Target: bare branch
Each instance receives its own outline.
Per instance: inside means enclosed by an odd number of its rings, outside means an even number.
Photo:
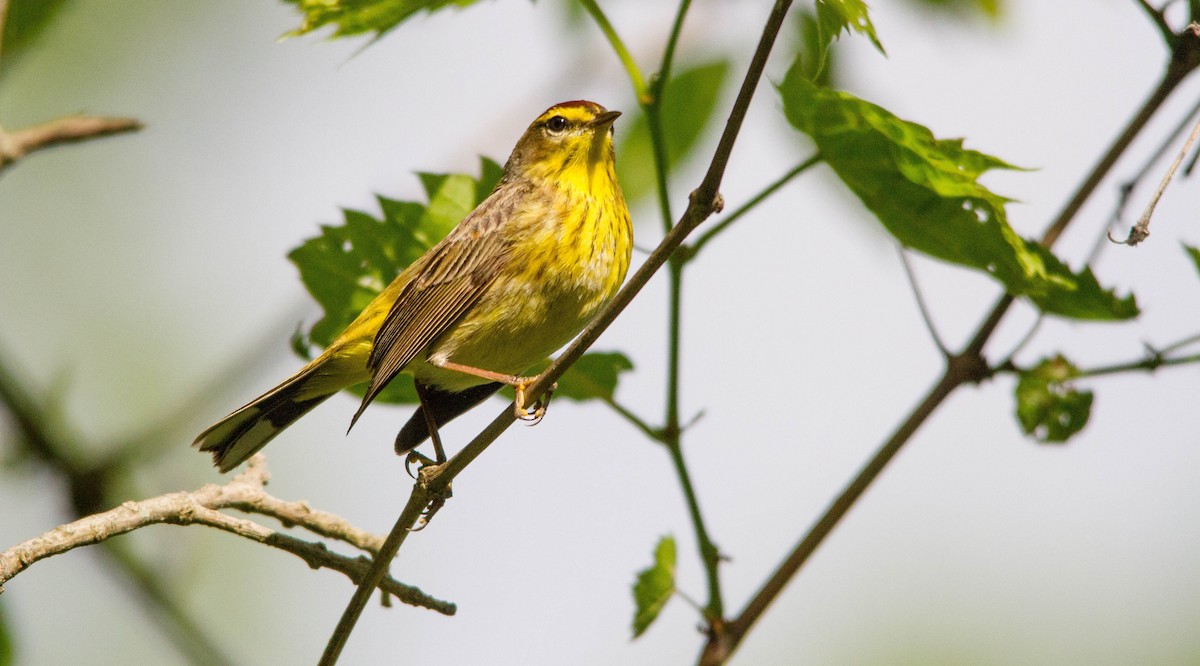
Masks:
[[[99,117],[79,115],[74,115],[61,118],[10,133],[0,129],[0,171],[30,153],[62,144],[82,141],[110,135],[140,130],[143,126],[141,122],[131,118],[117,117]]]
[[[304,502],[285,502],[266,494],[263,488],[269,477],[265,467],[265,460],[260,454],[251,459],[248,469],[225,485],[208,484],[193,492],[175,492],[135,502],[131,501],[109,511],[92,515],[59,527],[0,553],[0,585],[9,580],[35,562],[79,547],[97,544],[113,537],[155,524],[205,525],[284,550],[301,558],[312,568],[329,568],[343,573],[355,583],[361,582],[369,571],[371,560],[365,557],[354,558],[332,552],[322,543],[308,542],[251,521],[222,513],[219,509],[234,508],[270,515],[327,537],[340,540],[373,553],[382,545],[383,539],[354,528],[335,515],[309,509]],[[407,604],[428,608],[447,615],[455,614],[454,604],[430,597],[418,589],[385,576],[377,587]]]
[[[1200,121],[1195,126],[1163,178],[1139,220],[1131,229],[1126,240],[1121,241],[1113,237],[1110,231],[1107,235],[1109,240],[1113,242],[1134,246],[1145,240],[1149,235],[1149,226],[1154,210],[1183,160],[1200,134]]]

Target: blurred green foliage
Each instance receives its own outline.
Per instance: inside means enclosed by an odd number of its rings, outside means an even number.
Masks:
[[[1015,391],[1017,417],[1024,432],[1046,443],[1063,443],[1083,429],[1089,419],[1094,397],[1092,391],[1079,391],[1071,385],[1070,380],[1078,376],[1079,370],[1061,355],[1041,360],[1034,368],[1020,372]]]
[[[2,35],[0,39],[0,76],[10,67],[15,59],[21,57],[61,9],[68,4],[68,0],[8,0],[7,12],[4,17]]]
[[[638,573],[633,589],[636,610],[633,622],[633,638],[640,636],[658,616],[675,591],[676,545],[674,538],[670,536],[663,536],[655,547],[654,564]]]
[[[465,8],[478,0],[283,0],[298,7],[304,17],[301,26],[288,33],[289,36],[301,35],[332,24],[336,27],[334,37],[373,33],[380,36],[394,28],[405,20],[422,11],[431,13],[449,7]]]
[[[662,126],[664,148],[668,173],[672,171],[690,156],[711,119],[730,71],[730,62],[724,58],[687,67],[671,78],[664,88],[660,117],[668,120]],[[626,198],[632,203],[655,189],[656,173],[648,119],[644,111],[639,110],[617,150],[618,175]]]

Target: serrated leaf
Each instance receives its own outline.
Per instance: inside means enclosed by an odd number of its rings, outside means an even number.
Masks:
[[[1062,356],[1043,359],[1035,368],[1021,372],[1015,390],[1017,417],[1024,432],[1046,443],[1062,443],[1080,431],[1087,423],[1094,397],[1091,391],[1081,391],[1074,388],[1069,381],[1078,375],[1078,369]]]
[[[328,25],[335,25],[334,38],[374,32],[379,37],[419,12],[424,11],[430,13],[449,7],[465,8],[478,0],[285,0],[285,2],[296,5],[303,15],[302,25],[284,36],[301,35]]]
[[[1182,243],[1183,248],[1191,259],[1197,271],[1200,272],[1200,249]]]
[[[668,172],[689,157],[712,116],[730,69],[729,60],[721,59],[690,67],[674,76],[666,87],[660,112]],[[632,202],[654,190],[656,179],[648,119],[640,110],[634,118],[617,151],[618,172],[625,197]]]
[[[839,38],[842,33],[856,32],[867,37],[881,54],[887,55],[870,20],[867,4],[861,0],[816,0],[815,6],[821,62],[816,70],[821,71],[824,67],[824,59],[833,41]]]
[[[819,86],[827,86],[831,83],[834,66],[834,51],[831,44],[822,42],[822,33],[814,12],[807,9],[802,9],[792,12],[795,19],[796,40],[800,47],[794,61],[800,64],[804,76]]]
[[[305,241],[287,255],[299,270],[302,282],[323,310],[323,315],[306,334],[298,333],[292,347],[303,357],[311,346],[325,347],[403,270],[442,238],[493,189],[503,171],[497,163],[484,157],[481,161],[481,175],[478,179],[459,174],[418,174],[429,198],[427,205],[378,197],[382,219],[362,211],[344,210],[342,225],[322,226],[320,234]],[[413,403],[418,399],[410,382],[391,382],[376,401]],[[363,388],[357,387],[350,390],[361,396]]]
[[[657,544],[654,555],[654,563],[648,568],[639,572],[633,590],[636,611],[633,623],[633,638],[639,637],[657,617],[675,591],[676,545],[672,536],[663,536]]]
[[[798,65],[793,65],[779,89],[789,123],[813,138],[823,158],[891,234],[904,245],[943,260],[982,271],[996,279],[1013,295],[1027,297],[1046,313],[1081,319],[1120,320],[1136,317],[1139,311],[1132,295],[1120,299],[1110,290],[1102,289],[1089,269],[1075,273],[1041,244],[1022,238],[1010,227],[1005,213],[1008,200],[978,183],[978,177],[991,169],[1016,169],[1001,159],[962,147],[962,139],[938,139],[924,126],[897,118],[885,109],[840,91],[817,87],[807,80]]]

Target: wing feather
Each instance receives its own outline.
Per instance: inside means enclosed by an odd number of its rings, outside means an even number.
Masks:
[[[510,194],[498,190],[411,268],[417,272],[397,297],[375,337],[368,363],[373,375],[370,385],[358,410],[352,419],[351,426],[382,389],[431,343],[441,336],[475,304],[500,273],[510,256],[510,243],[494,231],[512,211]]]

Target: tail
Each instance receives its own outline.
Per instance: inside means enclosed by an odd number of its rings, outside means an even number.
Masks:
[[[347,385],[333,380],[325,365],[330,357],[321,356],[276,387],[232,413],[200,434],[192,445],[212,454],[215,466],[223,473],[230,471],[262,448],[291,424]]]
[[[489,383],[469,388],[459,393],[452,393],[429,386],[419,387],[423,394],[423,402],[401,429],[395,440],[395,450],[397,455],[401,455],[416,447],[430,436],[424,410],[429,409],[434,418],[434,422],[440,427],[477,405],[495,393],[502,387],[502,383]]]

